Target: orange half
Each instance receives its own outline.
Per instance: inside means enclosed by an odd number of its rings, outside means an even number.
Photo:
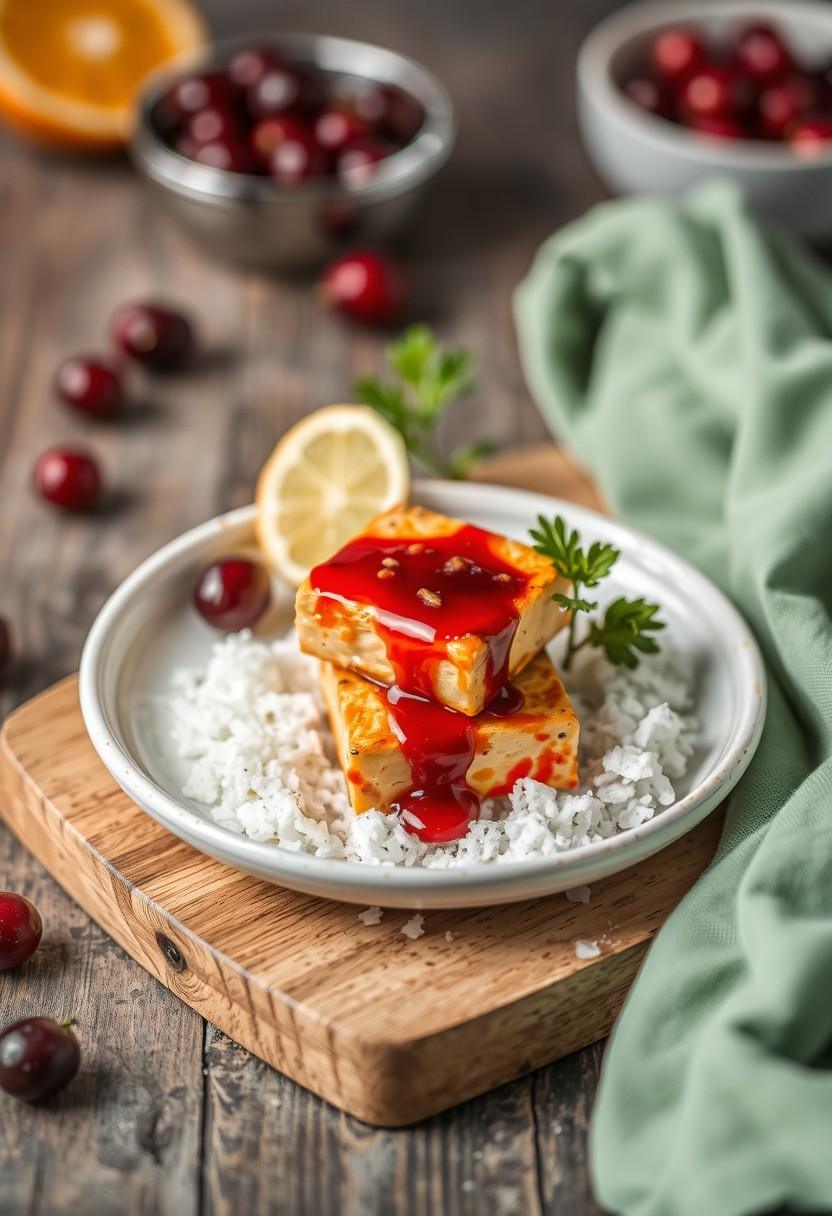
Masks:
[[[97,151],[120,147],[129,134],[134,102],[144,79],[161,64],[201,47],[207,38],[203,24],[188,0],[0,0],[0,116],[10,125],[39,142],[54,148]]]

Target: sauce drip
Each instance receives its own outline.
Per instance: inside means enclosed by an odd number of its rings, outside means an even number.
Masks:
[[[452,535],[421,539],[360,536],[343,547],[332,559],[312,570],[310,580],[319,597],[317,606],[325,612],[327,599],[334,604],[350,601],[374,607],[377,631],[383,640],[399,688],[414,695],[432,696],[431,676],[438,662],[446,657],[448,642],[470,633],[481,638],[488,647],[487,697],[491,698],[506,684],[510,651],[519,619],[516,601],[527,585],[528,578],[493,552],[493,535],[472,525],[465,525]]]

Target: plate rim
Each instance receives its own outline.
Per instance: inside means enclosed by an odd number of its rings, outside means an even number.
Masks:
[[[541,858],[523,859],[502,864],[478,863],[445,869],[365,864],[295,852],[268,841],[256,841],[204,817],[176,800],[145,772],[112,731],[99,691],[109,643],[135,594],[164,567],[227,532],[251,526],[256,510],[254,503],[223,513],[178,535],[143,560],[108,597],[91,626],[82,651],[79,672],[79,698],[85,726],[95,750],[117,784],[143,810],[176,835],[215,858],[295,889],[328,888],[333,898],[353,900],[359,887],[383,900],[385,894],[421,896],[480,892],[485,903],[509,899],[513,888],[523,889],[514,898],[523,898],[532,886],[536,896],[581,883],[565,884],[563,873],[598,868],[609,874],[638,863],[649,854],[637,849],[646,840],[671,835],[648,852],[656,852],[688,832],[726,798],[745,772],[762,735],[767,703],[766,674],[760,650],[748,624],[724,593],[702,572],[646,533],[579,504],[530,490],[487,484],[487,491],[534,518],[541,510],[558,511],[600,527],[623,550],[634,543],[678,569],[695,594],[711,602],[727,625],[750,665],[748,689],[740,696],[740,716],[731,745],[716,768],[680,799],[643,824],[604,840]],[[418,478],[413,485],[413,500],[423,495],[460,500],[460,511],[468,495],[483,484]],[[690,817],[690,826],[672,830]],[[620,853],[619,863],[609,861]]]

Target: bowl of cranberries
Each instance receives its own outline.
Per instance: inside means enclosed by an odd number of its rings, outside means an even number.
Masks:
[[[200,64],[155,77],[143,95],[131,147],[134,162],[180,220],[213,252],[254,268],[308,268],[332,257],[340,246],[384,242],[397,234],[432,178],[451,153],[455,130],[452,104],[442,85],[420,65],[390,50],[345,39],[313,35],[288,35],[278,38],[216,44]]]
[[[739,182],[753,211],[818,240],[832,234],[832,5],[811,0],[725,0],[718,5],[701,0],[697,3],[638,3],[617,12],[594,29],[582,47],[578,62],[579,115],[584,142],[602,178],[620,193],[674,194],[707,177],[725,176]]]

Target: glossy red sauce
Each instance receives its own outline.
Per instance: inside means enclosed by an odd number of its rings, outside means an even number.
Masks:
[[[528,577],[493,553],[493,535],[467,524],[453,535],[416,540],[360,536],[343,547],[333,558],[311,571],[311,584],[319,594],[319,609],[325,606],[325,601],[358,603],[374,607],[378,633],[383,641],[399,687],[411,694],[432,696],[432,677],[438,662],[446,657],[448,641],[470,634],[481,637],[488,647],[487,694],[489,698],[500,690],[507,680],[509,655],[519,618],[516,601],[528,585]]]

